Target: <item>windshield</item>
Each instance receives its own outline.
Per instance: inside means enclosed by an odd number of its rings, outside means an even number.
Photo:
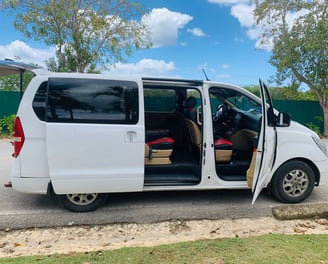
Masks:
[[[210,92],[212,100],[216,100],[217,102],[216,106],[217,105],[225,103],[229,106],[229,108],[237,109],[241,110],[245,112],[249,112],[254,111],[261,112],[261,105],[257,102],[243,94],[237,91],[231,89],[216,87],[210,87]]]

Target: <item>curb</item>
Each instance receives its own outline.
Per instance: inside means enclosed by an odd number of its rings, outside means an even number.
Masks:
[[[306,219],[323,218],[327,218],[328,220],[328,203],[318,203],[314,204],[294,205],[286,205],[276,206],[272,208],[272,212],[274,217],[279,220],[285,220]]]

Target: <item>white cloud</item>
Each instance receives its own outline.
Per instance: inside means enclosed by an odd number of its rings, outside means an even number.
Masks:
[[[230,79],[232,76],[230,74],[226,74],[222,73],[224,74],[217,74],[217,78],[220,80],[221,79]]]
[[[189,15],[171,11],[166,8],[155,8],[148,14],[142,17],[142,22],[146,24],[150,32],[152,40],[153,46],[156,48],[168,45],[172,45],[176,43],[178,38],[178,30],[181,29],[193,19],[193,17]]]
[[[242,27],[246,27],[248,28],[254,26],[255,23],[253,13],[255,7],[254,5],[238,4],[231,7],[231,15],[238,19],[239,22]]]
[[[143,59],[136,63],[116,63],[115,66],[111,67],[110,72],[111,73],[118,73],[122,75],[126,74],[131,75],[156,76],[161,75],[161,76],[165,75],[169,75],[171,72],[175,70],[175,63],[171,61],[170,62],[166,62],[163,60]]]
[[[221,67],[222,69],[226,69],[225,70],[230,68],[230,66],[226,64],[222,64]]]
[[[273,47],[273,43],[271,40],[267,43],[264,43],[266,44],[260,42],[260,37],[266,25],[258,26],[255,24],[255,20],[253,14],[254,8],[255,10],[255,5],[240,4],[236,4],[231,7],[231,11],[230,14],[237,19],[242,27],[246,28],[246,34],[250,40],[255,40],[255,48],[264,50],[271,51]]]
[[[196,27],[197,28],[188,29],[187,32],[189,32],[198,37],[202,37],[206,35],[204,33],[200,28]]]
[[[237,0],[208,0],[209,2],[216,3],[223,3],[228,4],[228,3],[232,5],[230,14],[237,19],[242,27],[246,28],[246,34],[248,38],[255,41],[255,48],[260,49],[271,51],[273,47],[273,35],[271,39],[268,39],[266,43],[260,43],[260,37],[265,30],[271,30],[273,25],[277,25],[281,22],[272,14],[272,18],[276,20],[264,22],[260,25],[256,25],[254,17],[253,12],[256,6],[249,1]],[[293,24],[295,20],[302,16],[306,15],[309,11],[305,9],[295,12],[290,12],[287,14],[286,21],[287,21],[289,30],[291,29]]]
[[[20,58],[22,62],[29,63],[37,64],[41,66],[45,66],[45,60],[55,56],[55,52],[54,48],[42,49],[36,49],[31,47],[24,42],[22,41],[16,40],[9,44],[10,45],[2,46],[0,44],[0,59],[6,59],[4,58],[15,59],[13,58],[18,57]]]
[[[294,24],[295,20],[299,18],[308,14],[309,12],[310,11],[306,9],[302,9],[296,12],[289,12],[287,15],[286,19],[289,26],[289,29],[291,29],[293,24]]]
[[[255,25],[255,21],[253,13],[255,5],[250,3],[252,2],[248,0],[208,0],[209,3],[212,3],[226,5],[230,5],[231,7],[230,14],[237,19],[242,27],[246,28],[246,34],[248,38],[255,41],[255,47],[259,49],[265,49],[263,50],[271,51],[273,47],[272,41],[268,41],[270,42],[265,44],[260,43],[259,37],[263,31],[264,24],[262,27]],[[235,41],[244,42],[242,38],[238,37],[235,37]]]

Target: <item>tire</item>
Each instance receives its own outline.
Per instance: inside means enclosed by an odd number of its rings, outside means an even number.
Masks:
[[[315,185],[315,178],[314,173],[311,167],[302,161],[295,161],[290,161],[282,165],[275,173],[271,181],[271,191],[274,197],[281,202],[286,203],[297,203],[301,202],[307,198],[312,192]]]
[[[71,211],[76,212],[87,212],[96,210],[99,207],[104,204],[107,199],[108,195],[103,193],[91,193],[89,194],[72,194],[60,195],[56,195],[58,201],[60,205]]]

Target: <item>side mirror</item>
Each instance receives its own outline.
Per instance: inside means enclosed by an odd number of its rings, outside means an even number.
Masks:
[[[278,115],[277,122],[276,126],[281,127],[286,127],[290,126],[291,121],[291,117],[289,113],[281,112]]]

